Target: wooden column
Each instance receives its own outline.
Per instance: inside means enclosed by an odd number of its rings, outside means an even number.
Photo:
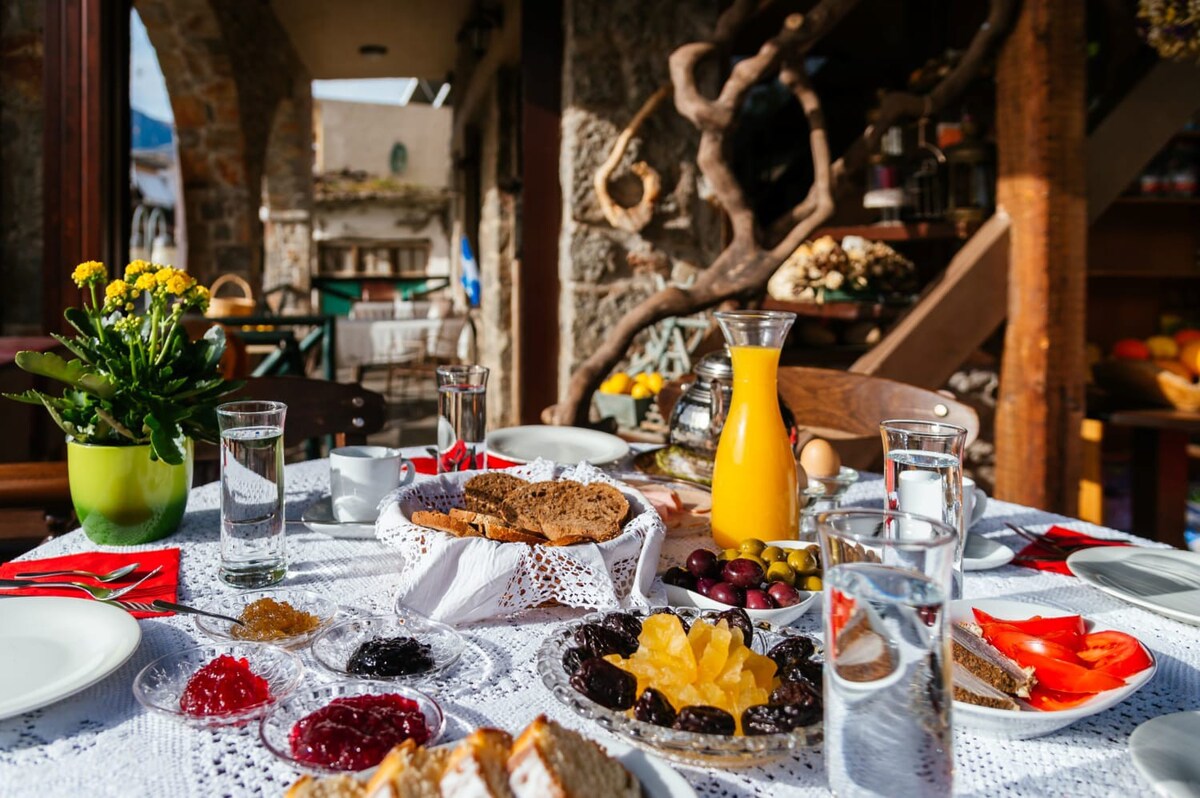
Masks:
[[[57,0],[46,3],[44,42],[44,144],[43,325],[47,331],[67,332],[62,309],[79,302],[80,294],[69,278],[74,265],[85,260],[104,260],[112,271],[122,267],[127,249],[129,209],[129,123],[128,84],[130,0]]]
[[[998,203],[1011,217],[1011,255],[1008,287],[1008,317],[996,425],[996,497],[1072,515],[1077,505],[1085,381],[1084,318],[1087,217],[1085,174],[1085,20],[1081,5],[1053,0],[1025,0],[1017,24],[1004,46],[997,68]]]

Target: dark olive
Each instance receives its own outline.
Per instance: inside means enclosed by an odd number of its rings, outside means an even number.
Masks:
[[[640,635],[642,628],[642,624],[640,620],[634,616],[627,613],[617,612],[613,612],[605,616],[601,624],[606,627],[622,633],[636,640]]]
[[[813,685],[806,681],[794,681],[790,682],[782,682],[770,695],[770,703],[778,705],[792,705],[803,707],[815,705],[820,709],[822,698]]]
[[[590,652],[586,649],[582,647],[574,647],[566,650],[563,656],[563,666],[568,674],[574,674],[579,668],[584,660],[591,658]]]
[[[574,635],[575,641],[582,647],[588,650],[594,658],[616,653],[624,657],[630,657],[638,648],[637,638],[604,626],[594,623],[588,623],[576,628]]]
[[[781,705],[771,704],[751,706],[744,711],[742,717],[743,732],[747,735],[756,735],[786,733],[813,723],[821,717],[821,707],[799,707],[792,705]]]
[[[634,706],[634,716],[638,720],[669,728],[675,722],[677,715],[673,707],[665,696],[660,692],[652,688],[646,688]]]
[[[636,694],[637,680],[633,675],[600,658],[592,658],[584,661],[570,679],[570,683],[574,689],[602,706],[616,710],[626,710],[634,705]]]
[[[671,567],[663,575],[663,582],[666,584],[691,590],[695,590],[696,579],[690,572],[683,568],[677,567]]]
[[[688,706],[680,710],[673,725],[675,729],[684,731],[707,734],[734,735],[736,728],[735,718],[726,711],[716,707],[708,706]]]
[[[739,607],[735,607],[721,612],[716,615],[714,621],[725,620],[731,629],[736,628],[741,630],[742,634],[743,643],[748,646],[752,643],[754,636],[752,622],[745,610]]]
[[[812,639],[805,636],[794,636],[787,638],[770,649],[766,656],[774,660],[779,669],[782,669],[791,662],[809,660],[815,651],[815,645]]]

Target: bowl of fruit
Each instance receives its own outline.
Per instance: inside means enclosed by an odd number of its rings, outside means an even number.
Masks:
[[[822,585],[819,545],[792,540],[767,542],[748,538],[737,547],[717,552],[701,548],[689,553],[685,567],[671,567],[663,576],[669,603],[675,607],[692,607],[711,610],[723,610],[731,606],[744,608],[752,620],[785,626],[800,618],[820,596]]]
[[[745,610],[730,607],[719,613],[693,608],[589,614],[581,620],[562,625],[546,639],[538,653],[538,670],[547,688],[573,711],[637,745],[681,763],[746,767],[783,756],[822,740],[822,664],[817,657],[818,645],[812,637],[764,623],[752,623]]]

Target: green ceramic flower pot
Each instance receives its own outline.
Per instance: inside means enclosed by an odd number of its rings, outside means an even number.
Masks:
[[[70,491],[76,513],[88,537],[96,543],[108,545],[131,545],[151,542],[172,534],[177,528],[185,511],[193,474],[193,445],[187,440],[185,461],[177,466],[150,459],[150,445],[132,446],[107,446],[83,444],[68,440],[68,467]]]

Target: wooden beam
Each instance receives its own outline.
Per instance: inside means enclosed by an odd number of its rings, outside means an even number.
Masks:
[[[519,0],[507,0],[502,7],[502,20],[498,33],[492,36],[482,57],[475,63],[468,76],[456,76],[456,80],[466,79],[461,91],[456,90],[451,146],[452,157],[460,158],[467,154],[467,128],[472,122],[488,95],[496,74],[502,66],[516,63],[521,57],[522,9],[524,4]],[[536,3],[531,10],[537,12]],[[557,13],[561,16],[561,8]]]
[[[1073,516],[1077,505],[1081,449],[1079,431],[1084,409],[1085,370],[1084,345],[1085,264],[1087,239],[1087,202],[1085,174],[1086,105],[1086,37],[1084,17],[1075,5],[1047,0],[1025,0],[1015,28],[1004,45],[997,67],[998,204],[1012,219],[1007,324],[996,423],[996,497]]]
[[[1009,216],[1002,211],[992,215],[956,254],[941,277],[875,347],[858,359],[849,369],[854,372],[893,379],[933,390],[940,389],[965,360],[998,328],[1005,316],[1009,258]]]
[[[1127,187],[1151,160],[1200,108],[1200,70],[1193,64],[1159,60],[1089,135],[1086,146],[1088,223],[1094,223],[1107,208]]]

